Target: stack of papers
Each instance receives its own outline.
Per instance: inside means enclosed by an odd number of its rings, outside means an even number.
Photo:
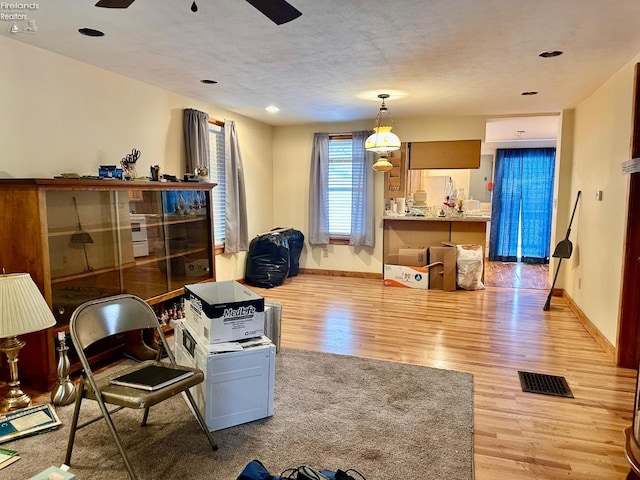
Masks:
[[[0,470],[20,459],[17,451],[13,450],[0,448]]]
[[[270,339],[264,335],[259,337],[254,337],[246,340],[242,340],[231,342],[225,342],[203,345],[202,346],[206,349],[208,353],[220,353],[237,351],[241,351],[248,348],[272,343]]]

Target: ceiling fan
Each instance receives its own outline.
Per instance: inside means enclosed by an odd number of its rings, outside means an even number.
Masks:
[[[303,14],[285,0],[245,0],[278,25],[290,22]],[[94,5],[98,7],[123,9],[128,7],[132,4],[134,0],[100,0]]]

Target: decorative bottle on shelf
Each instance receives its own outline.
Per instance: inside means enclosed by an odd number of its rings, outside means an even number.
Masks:
[[[59,345],[57,349],[59,355],[57,369],[58,380],[51,392],[51,400],[54,405],[67,405],[71,403],[75,400],[76,392],[75,386],[69,377],[70,363],[68,356],[69,347],[67,347],[64,332],[58,332],[58,337]]]

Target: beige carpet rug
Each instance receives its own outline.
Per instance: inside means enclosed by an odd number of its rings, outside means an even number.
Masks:
[[[141,411],[122,411],[113,416],[140,479],[184,479],[235,480],[245,465],[253,459],[260,459],[273,475],[303,464],[319,469],[355,468],[369,480],[421,479],[438,480],[473,480],[473,379],[471,374],[391,362],[289,349],[283,349],[276,358],[275,413],[271,417],[213,433],[220,448],[214,453],[183,399],[177,398],[151,410],[148,427],[139,428]],[[78,480],[127,479],[128,475],[104,422],[98,422],[78,432],[71,469]],[[0,472],[2,480],[25,480],[52,465],[63,463],[72,406],[55,407],[64,425],[59,430],[0,445],[20,452],[21,459]],[[83,404],[83,411],[95,412],[94,401]]]

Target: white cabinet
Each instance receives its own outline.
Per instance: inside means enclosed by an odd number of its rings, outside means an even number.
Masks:
[[[215,431],[273,415],[274,407],[275,357],[276,346],[272,344],[249,347],[239,351],[210,354],[196,341],[182,323],[175,326],[175,354],[177,363],[201,369],[205,374],[205,381],[192,388],[191,391],[209,429]]]

